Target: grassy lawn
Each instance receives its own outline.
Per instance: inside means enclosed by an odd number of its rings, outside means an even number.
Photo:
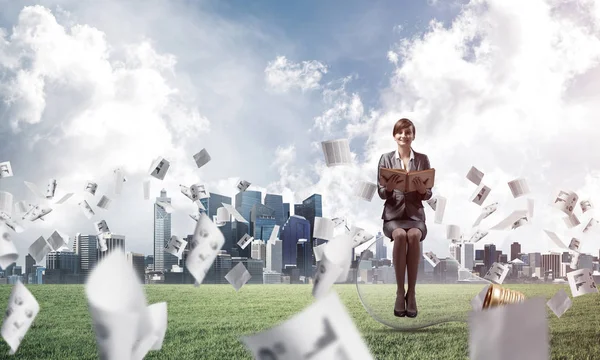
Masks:
[[[168,302],[168,328],[162,350],[150,352],[146,359],[251,359],[250,353],[239,340],[239,336],[263,331],[289,318],[312,303],[311,285],[245,285],[238,294],[230,285],[202,285],[196,288],[191,285],[148,285],[146,289],[148,304],[164,301]],[[83,285],[32,285],[28,287],[40,304],[41,310],[13,359],[98,359],[97,351]],[[454,322],[423,328],[413,332],[400,332],[374,321],[361,305],[355,285],[334,285],[337,291],[370,349],[376,359],[468,359],[468,327],[466,322]],[[424,325],[439,316],[455,316],[465,319],[470,300],[484,285],[421,285],[418,291],[419,315],[416,319],[399,319],[391,316],[394,298],[394,287],[387,285],[361,286],[361,295],[386,322],[405,321],[401,324]],[[600,295],[587,295],[573,299],[573,307],[559,319],[549,311],[552,359],[600,359]],[[527,297],[542,296],[548,299],[561,288],[570,293],[566,285],[511,285],[507,287],[523,292]],[[0,285],[0,309],[5,310],[12,285]],[[9,347],[3,340],[0,344],[0,358],[8,358]]]

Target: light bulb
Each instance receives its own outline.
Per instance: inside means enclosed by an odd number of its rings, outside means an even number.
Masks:
[[[415,288],[418,314],[416,318],[404,317],[395,317],[394,312],[397,287],[395,270],[390,260],[387,265],[377,264],[375,250],[384,248],[384,241],[390,241],[385,238],[380,238],[372,244],[362,253],[358,264],[357,287],[359,297],[366,310],[374,320],[398,330],[410,331],[448,322],[468,322],[469,312],[476,310],[482,310],[496,306],[523,301],[525,297],[522,293],[502,287],[480,277],[461,267],[455,259],[444,259],[433,268],[424,258],[420,258],[420,267]],[[480,302],[473,306],[470,301],[479,296]],[[408,281],[405,281],[405,290],[408,286]]]

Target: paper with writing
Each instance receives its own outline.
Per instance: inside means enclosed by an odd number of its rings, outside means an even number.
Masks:
[[[4,162],[0,162],[0,179],[10,177],[14,175],[11,165],[10,161],[6,161]]]
[[[152,176],[160,180],[164,180],[166,174],[169,169],[170,165],[170,162],[162,157],[159,157],[153,161],[151,165],[150,172],[150,176]]]
[[[92,181],[89,181],[89,179],[86,183],[84,190],[84,191],[89,193],[94,196],[95,196],[98,186],[98,184]]]
[[[47,186],[46,193],[45,197],[48,199],[52,199],[54,197],[57,185],[57,183],[56,179],[50,179]]]
[[[0,332],[3,338],[10,347],[10,355],[15,354],[18,349],[21,342],[31,326],[40,310],[39,304],[29,290],[18,280],[13,287],[8,301],[8,305]]]
[[[348,139],[341,139],[337,140],[333,140],[325,141],[321,142],[326,164],[328,167],[335,166],[344,165],[348,165],[352,163],[350,148]]]
[[[165,246],[165,250],[166,252],[178,257],[180,260],[182,256],[185,249],[187,245],[187,241],[179,239],[177,236],[173,235],[174,236],[171,236],[170,240]]]
[[[480,184],[475,190],[473,194],[471,195],[470,200],[472,202],[480,206],[483,204],[483,203],[487,198],[491,191],[491,188],[483,184]]]
[[[501,264],[497,262],[494,262],[484,277],[484,279],[489,280],[498,284],[502,284],[506,277],[510,269],[508,265]]]
[[[520,178],[508,182],[508,185],[514,198],[518,198],[530,192],[528,185],[525,179],[524,178]]]
[[[567,273],[567,277],[571,291],[573,297],[577,297],[583,295],[593,293],[598,293],[598,290],[594,281],[592,274],[592,270],[584,268]]]
[[[224,203],[222,203],[222,206],[227,210],[228,214],[234,217],[236,221],[244,223],[248,223],[248,222],[232,205]],[[219,210],[220,209],[217,209],[217,215]],[[228,215],[228,220],[226,221],[230,221]]]
[[[225,242],[223,234],[213,222],[204,214],[200,214],[200,218],[196,225],[193,237],[193,240],[196,245],[190,253],[186,262],[186,266],[191,274],[195,279],[198,284],[201,284],[205,276]]]
[[[559,190],[558,194],[555,198],[551,205],[553,207],[558,209],[567,215],[570,215],[573,211],[576,205],[578,200],[578,196],[575,192],[571,191],[567,191]]]
[[[97,207],[101,208],[107,211],[111,203],[111,198],[110,200],[107,196],[103,195],[97,204]]]
[[[198,168],[200,168],[206,164],[211,160],[211,158],[209,154],[205,148],[204,148],[197,153],[193,155],[194,162],[195,162]]]
[[[466,178],[474,184],[479,186],[484,176],[484,173],[482,172],[474,166],[472,166],[466,176]]]
[[[353,190],[353,194],[358,197],[369,202],[373,200],[372,199],[377,189],[377,185],[375,183],[364,181],[358,181],[355,185],[354,189]]]

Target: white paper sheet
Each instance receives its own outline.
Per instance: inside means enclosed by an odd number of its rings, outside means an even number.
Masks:
[[[561,211],[567,215],[570,215],[573,211],[576,205],[578,200],[578,196],[575,192],[571,191],[567,191],[559,190],[559,191],[553,202],[549,205]]]
[[[12,216],[13,202],[13,197],[12,193],[7,192],[3,191],[0,191],[0,212],[5,212],[8,216]]]
[[[520,178],[508,182],[508,185],[514,198],[518,198],[529,193],[530,191],[527,183],[525,179],[524,178]]]
[[[348,139],[340,139],[338,140],[332,140],[321,142],[325,160],[327,167],[343,165],[348,165],[352,163],[349,143]]]
[[[165,212],[169,214],[173,213],[175,210],[173,206],[170,203],[162,201],[157,201],[156,204],[163,209],[164,209]]]
[[[0,332],[3,338],[11,348],[9,354],[12,355],[16,353],[21,342],[31,326],[40,310],[39,304],[29,290],[18,280],[13,287],[9,299],[5,317]]]
[[[571,213],[571,214],[563,218],[563,220],[567,228],[572,228],[577,226],[580,225],[580,222],[576,215],[573,213]]]
[[[119,196],[122,192],[123,184],[125,180],[124,173],[122,169],[118,168],[113,171],[114,181],[114,193]]]
[[[59,200],[54,203],[56,204],[62,204],[64,203],[74,195],[74,193],[68,193],[64,195],[59,199]]]
[[[187,241],[179,239],[177,236],[173,235],[165,246],[165,252],[166,252],[178,257],[178,259],[182,259],[181,258],[185,249],[187,245]]]
[[[453,240],[457,240],[461,238],[461,231],[459,225],[450,224],[446,226],[446,239]]]
[[[505,230],[515,225],[515,223],[519,222],[521,219],[526,218],[527,212],[526,210],[517,210],[515,211],[514,211],[508,216],[493,227],[489,229],[492,230]]]
[[[479,186],[484,176],[484,173],[480,171],[480,170],[473,166],[472,166],[466,176],[466,178],[474,184]]]
[[[84,191],[89,193],[94,196],[95,196],[98,186],[98,184],[92,181],[88,180],[85,185]]]
[[[476,243],[488,235],[489,231],[482,229],[477,229],[473,234],[469,240],[469,242],[474,243]]]
[[[236,292],[251,279],[251,275],[243,264],[242,262],[238,262],[238,264],[231,269],[225,276],[225,279],[235,288]]]
[[[440,262],[440,261],[436,255],[432,252],[425,252],[423,255],[424,259],[429,262],[431,266],[435,268]]]
[[[546,304],[559,319],[572,305],[572,300],[568,296],[566,292],[561,288]]]
[[[555,245],[561,249],[567,249],[567,247],[563,242],[558,236],[557,234],[553,232],[548,230],[544,230],[544,231],[550,239]]]
[[[241,249],[244,249],[255,239],[252,237],[247,233],[243,235],[237,243],[238,247],[239,245]]]
[[[494,262],[484,277],[484,279],[489,280],[498,284],[502,284],[506,277],[510,269],[508,265],[501,264],[497,262]]]
[[[438,196],[437,199],[435,214],[434,223],[438,224],[442,224],[447,200],[446,198],[442,196]]]
[[[593,218],[590,218],[590,219],[583,230],[583,233],[587,233],[598,229],[598,227],[599,221]]]
[[[0,162],[0,179],[10,177],[14,175],[10,161],[6,161],[4,162]]]
[[[278,238],[280,227],[279,225],[275,225],[270,235],[270,237],[268,241],[268,244],[275,244],[275,242]]]
[[[281,324],[261,333],[249,336],[244,336],[240,339],[252,353],[253,358],[258,359],[314,360],[329,360],[333,359],[346,360],[372,360],[373,358],[350,316],[336,293],[333,291],[318,299],[301,312]]]
[[[358,181],[355,185],[353,190],[353,194],[358,197],[369,202],[371,202],[374,195],[377,189],[377,185],[375,183],[364,181]]]
[[[328,218],[320,217],[315,217],[314,222],[314,226],[313,237],[315,238],[327,240],[334,240],[334,230],[335,226],[332,220]]]
[[[45,195],[46,199],[51,199],[54,197],[57,185],[57,183],[56,179],[49,179],[49,181],[46,189],[46,193]]]
[[[211,160],[211,158],[209,154],[205,148],[204,148],[197,153],[193,155],[194,162],[195,162],[198,168],[200,168],[206,164]]]
[[[491,188],[483,184],[480,184],[475,190],[473,194],[471,195],[470,200],[472,202],[480,206],[483,204],[483,203],[487,198],[491,191]]]
[[[9,266],[17,261],[18,257],[18,252],[11,238],[9,233],[1,226],[0,227],[0,268],[3,270]]]
[[[482,311],[477,311],[469,313],[469,360],[546,360],[550,358],[549,330],[544,298],[533,298],[520,303],[496,307]]]
[[[28,253],[33,257],[35,261],[39,264],[48,253],[48,252],[53,251],[51,247],[44,238],[42,235],[37,240],[32,243],[28,249]]]
[[[34,221],[39,219],[43,221],[43,217],[50,213],[53,209],[47,206],[41,205],[37,205],[33,207],[27,212],[27,213],[23,215],[22,219],[25,220]]]
[[[580,240],[576,239],[577,238],[572,238],[571,240],[568,248],[571,250],[576,251],[578,252],[580,248],[581,243]]]
[[[43,194],[35,184],[30,182],[24,181],[25,184],[32,193],[37,197],[41,198],[45,198],[45,194]]]
[[[150,194],[150,182],[149,180],[145,180],[143,183],[143,188],[144,200],[149,200]]]
[[[251,184],[251,183],[245,180],[241,180],[238,184],[237,187],[241,193],[242,192],[245,191]]]
[[[107,211],[111,203],[111,198],[110,200],[107,196],[103,195],[99,201],[97,205],[97,207],[101,208]]]
[[[160,180],[164,180],[166,174],[169,169],[170,165],[170,162],[162,157],[159,157],[153,161],[151,165],[150,172],[150,176],[152,176]]]
[[[236,221],[244,223],[248,223],[248,222],[232,205],[224,203],[222,203],[223,207],[227,210],[228,214],[229,214],[234,217]],[[217,209],[217,215],[219,210],[220,209]]]
[[[476,227],[480,224],[482,220],[486,218],[495,212],[498,208],[498,202],[494,202],[494,203],[488,205],[483,208],[482,208],[481,212],[479,216],[476,220],[472,227]]]
[[[95,214],[91,207],[87,202],[86,200],[83,200],[79,202],[78,205],[81,209],[84,215],[85,216],[89,219],[91,219]]]
[[[320,261],[314,278],[312,294],[316,299],[322,298],[329,293],[331,287],[340,276],[344,270],[342,266],[336,264],[328,258],[326,252],[321,253]]]
[[[196,245],[190,253],[186,262],[186,266],[198,284],[201,284],[205,276],[225,242],[224,236],[218,228],[205,214],[201,214],[193,235],[193,240]]]
[[[592,276],[592,270],[584,268],[567,273],[567,277],[571,291],[573,297],[576,297],[592,293],[598,293],[598,290]]]
[[[583,214],[590,210],[594,208],[592,202],[589,200],[581,200],[580,202],[580,206]]]

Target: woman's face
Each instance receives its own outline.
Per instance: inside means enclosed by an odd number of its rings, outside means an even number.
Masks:
[[[412,131],[412,127],[409,126],[409,127],[402,129],[394,135],[394,137],[398,145],[403,146],[410,146],[412,142],[414,139],[414,135]]]

